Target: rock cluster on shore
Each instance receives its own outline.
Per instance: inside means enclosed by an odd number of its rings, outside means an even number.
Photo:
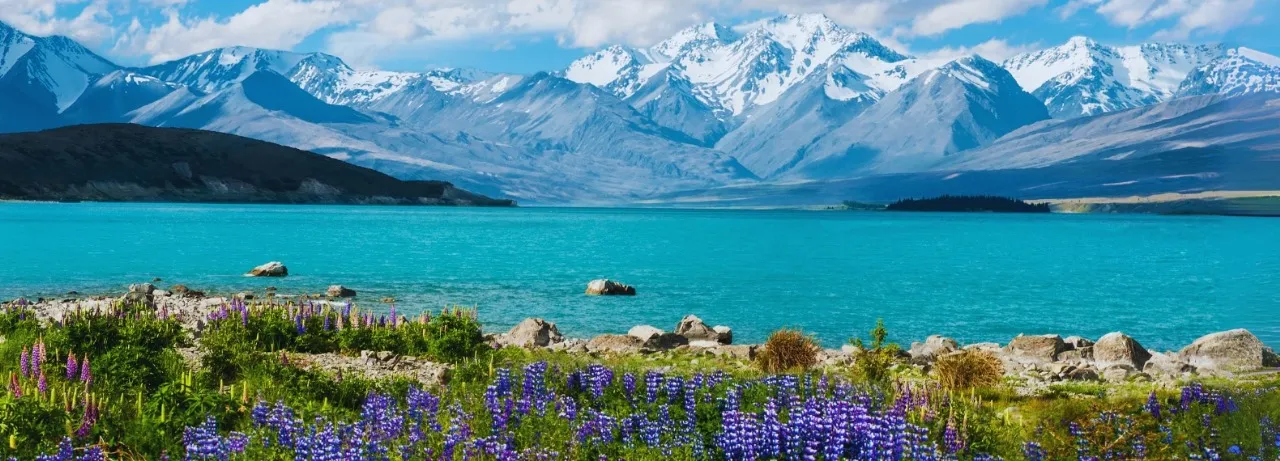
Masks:
[[[951,338],[935,335],[913,344],[902,355],[910,364],[928,369],[939,358],[968,351],[986,351],[996,356],[1003,363],[1006,376],[1025,380],[1031,388],[1059,381],[1093,381],[1124,382],[1138,380],[1171,381],[1200,375],[1217,376],[1242,376],[1275,370],[1280,364],[1276,354],[1248,330],[1239,329],[1206,335],[1178,351],[1159,352],[1147,349],[1138,340],[1119,332],[1106,334],[1095,341],[1075,336],[1064,338],[1058,335],[1018,335],[1006,344],[982,343],[963,345]],[[641,354],[677,350],[684,350],[743,360],[752,360],[762,345],[735,345],[732,328],[724,326],[710,326],[697,316],[690,315],[681,319],[670,332],[650,325],[636,325],[623,334],[606,334],[587,339],[570,338],[561,333],[555,323],[539,318],[526,319],[505,333],[488,336],[495,347],[545,348],[580,353],[603,354]],[[144,303],[180,321],[197,336],[209,315],[233,299],[225,297],[210,297],[179,284],[165,291],[150,283],[130,285],[124,296],[30,301],[12,301],[34,310],[38,318],[48,321],[62,319],[67,313],[79,310],[107,309],[120,302]],[[822,350],[818,361],[828,366],[846,365],[855,361],[857,349],[846,344],[842,348]],[[335,284],[326,293],[332,300],[355,295],[355,291]],[[329,368],[349,370],[356,366],[335,358],[316,357],[312,360],[319,364],[342,362]],[[270,302],[282,302],[288,298],[276,297],[275,290],[267,290]],[[423,380],[437,379],[432,370]],[[252,294],[244,293],[237,297],[248,300]]]

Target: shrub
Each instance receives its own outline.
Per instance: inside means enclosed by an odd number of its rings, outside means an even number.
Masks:
[[[891,375],[892,367],[897,360],[900,350],[898,345],[887,342],[888,333],[882,318],[880,319],[870,334],[872,341],[870,345],[865,344],[861,339],[855,339],[851,342],[857,349],[854,355],[854,364],[855,372],[860,378],[869,382],[880,383],[887,381]]]
[[[815,341],[798,330],[782,329],[771,334],[757,358],[759,368],[768,373],[778,373],[793,370],[804,370],[816,365],[820,348]]]
[[[939,357],[934,366],[938,381],[944,389],[954,391],[993,386],[1001,382],[1004,371],[1002,362],[993,354],[983,351],[968,350]]]

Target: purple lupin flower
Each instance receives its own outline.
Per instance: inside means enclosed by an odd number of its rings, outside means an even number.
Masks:
[[[9,390],[14,397],[15,398],[21,398],[22,394],[22,390],[17,376],[16,374],[10,374]]]
[[[38,376],[37,388],[39,393],[43,394],[47,392],[48,388],[46,377],[43,371],[39,371]]]
[[[24,346],[20,354],[20,365],[19,372],[23,378],[29,376],[30,366],[30,355],[28,349]]]
[[[80,379],[84,384],[89,385],[92,383],[92,377],[90,360],[87,354],[81,362]]]
[[[75,357],[74,353],[69,353],[68,356],[66,366],[66,378],[69,382],[75,380],[79,367],[79,365]]]

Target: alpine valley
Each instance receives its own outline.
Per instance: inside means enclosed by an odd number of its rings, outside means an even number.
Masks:
[[[535,204],[697,204],[710,206],[831,203],[843,199],[887,199],[929,193],[999,193],[1034,199],[1236,189],[1280,191],[1280,58],[1242,47],[1164,43],[1111,46],[1083,37],[996,63],[975,54],[948,61],[911,56],[820,15],[787,15],[737,28],[710,23],[689,28],[649,48],[611,46],[591,53],[559,71],[517,75],[458,69],[400,72],[354,69],[336,56],[239,47],[216,49],[147,68],[120,67],[68,38],[31,36],[0,23],[0,132],[34,131],[79,124],[124,123],[218,131],[290,146],[375,169],[403,180],[446,180],[470,191]]]

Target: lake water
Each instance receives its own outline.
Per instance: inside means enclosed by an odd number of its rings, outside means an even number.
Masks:
[[[629,210],[623,209],[490,209],[399,207],[0,203],[0,294],[1,298],[114,291],[155,277],[205,290],[235,291],[276,286],[284,293],[321,292],[331,283],[356,288],[367,305],[384,296],[396,296],[400,313],[456,305],[478,306],[482,318],[495,332],[533,315],[555,321],[566,335],[582,337],[648,323],[670,330],[684,314],[697,313],[709,323],[731,325],[739,342],[757,342],[779,326],[799,327],[815,333],[830,348],[871,328],[877,318],[884,318],[893,337],[903,342],[941,332],[965,342],[1005,341],[1021,332],[1077,334],[1095,338],[1109,331],[1125,331],[1152,348],[1177,348],[1208,332],[1244,327],[1280,347],[1280,220],[1251,218],[1084,215],[913,214],[861,212]],[[635,298],[586,297],[582,292],[588,280],[609,277],[637,286]],[[275,280],[244,278],[245,270],[272,259],[286,262],[292,276]]]

